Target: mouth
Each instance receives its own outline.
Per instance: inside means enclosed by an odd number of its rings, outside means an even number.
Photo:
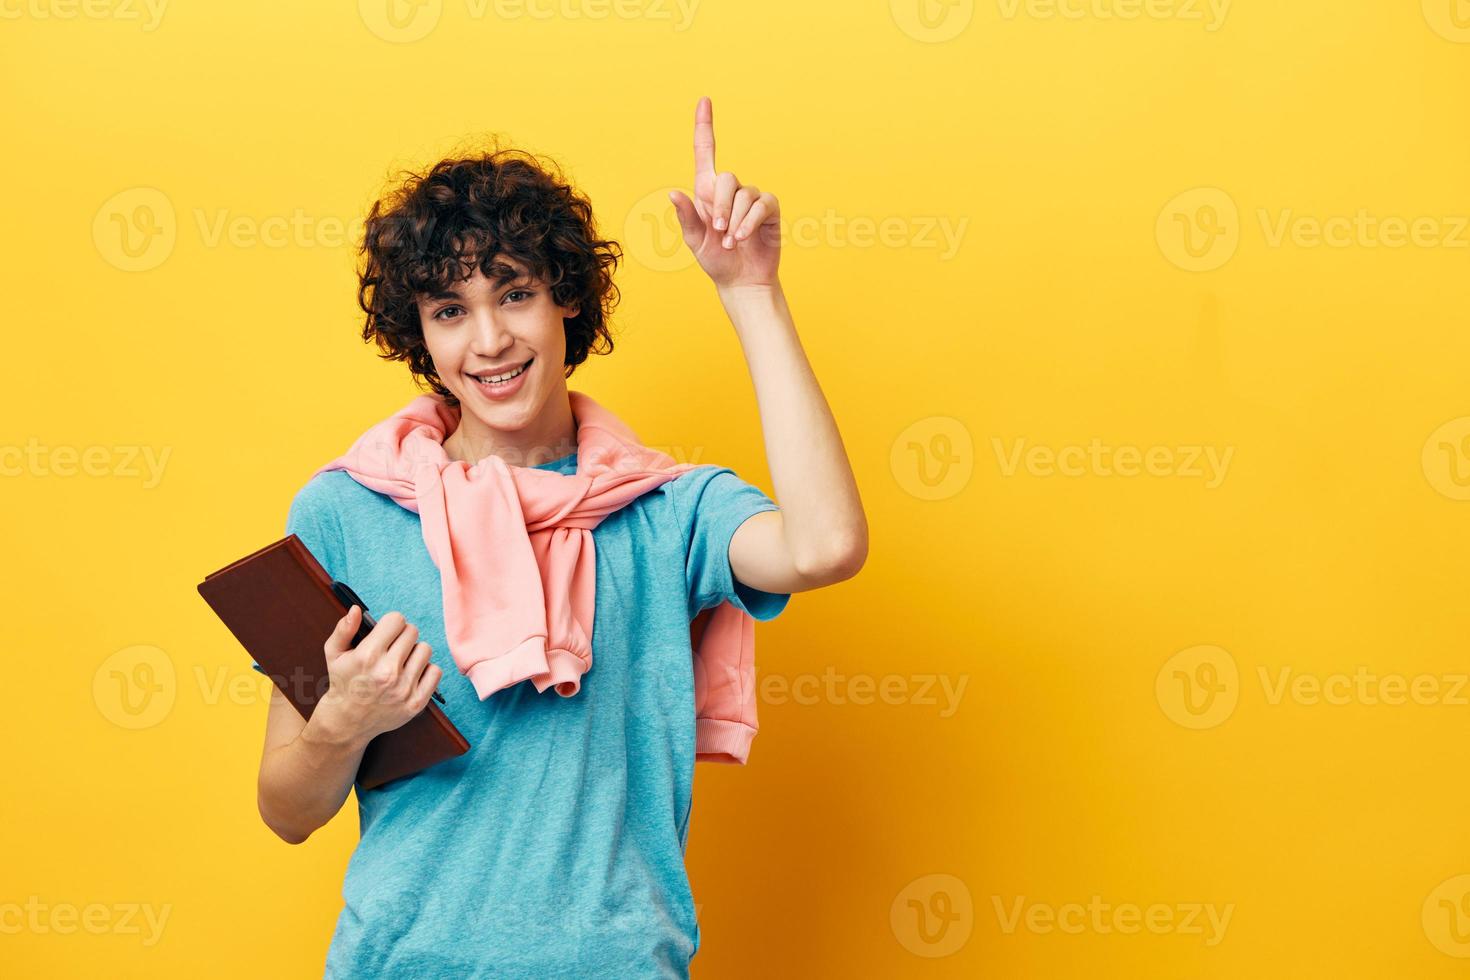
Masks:
[[[527,374],[534,361],[534,357],[511,371],[479,375],[467,374],[465,375],[482,394],[492,398],[503,398],[515,393],[523,384]]]

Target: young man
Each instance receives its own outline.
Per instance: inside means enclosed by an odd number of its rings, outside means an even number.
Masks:
[[[726,467],[707,465],[665,472],[590,528],[596,582],[588,665],[536,637],[535,669],[469,672],[445,636],[469,637],[479,598],[455,607],[449,587],[474,576],[428,546],[475,548],[463,486],[498,479],[497,489],[549,485],[525,470],[575,476],[592,472],[578,410],[594,404],[565,381],[601,342],[612,349],[605,318],[616,301],[617,244],[598,239],[589,205],[552,173],[513,151],[440,163],[371,210],[359,298],[368,317],[363,333],[434,391],[436,416],[458,424],[407,426],[437,458],[428,479],[451,503],[431,519],[349,468],[319,471],[295,496],[287,522],[335,578],[349,582],[374,610],[388,610],[362,644],[349,648],[362,612],[354,606],[324,643],[332,685],[307,724],[276,691],[269,715],[259,782],[260,814],[283,840],[301,843],[343,806],[367,742],[416,716],[439,686],[447,713],[473,746],[467,754],[358,796],[362,834],[343,881],[344,905],[328,954],[327,976],[686,977],[700,938],[684,861],[696,755],[743,763],[748,739],[697,740],[691,624],[699,613],[727,604],[758,621],[776,617],[793,594],[850,578],[866,560],[867,524],[838,431],[798,339],[779,281],[779,207],[775,197],[716,169],[711,105],[703,98],[696,109],[694,198],[672,193],[686,243],[714,284],[743,348],[758,400],[769,464],[780,505]]]

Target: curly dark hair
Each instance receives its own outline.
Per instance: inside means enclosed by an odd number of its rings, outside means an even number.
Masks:
[[[556,163],[524,150],[494,148],[442,160],[425,172],[402,171],[400,184],[373,204],[364,226],[357,301],[364,312],[363,341],[376,341],[384,359],[408,362],[418,386],[430,388],[454,406],[459,402],[440,380],[425,343],[417,303],[417,294],[442,292],[479,270],[498,285],[510,280],[511,269],[498,258],[508,255],[524,263],[535,278],[547,284],[557,305],[579,308],[576,316],[564,320],[566,336],[565,377],[592,353],[610,354],[614,345],[607,321],[620,296],[612,276],[623,253],[617,242],[599,238],[590,202],[571,187]]]

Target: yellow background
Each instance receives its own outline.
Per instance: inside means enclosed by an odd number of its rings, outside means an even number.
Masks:
[[[448,0],[386,14],[381,4],[172,3],[154,24],[142,5],[6,0],[0,30],[8,354],[3,359],[7,787],[0,810],[0,971],[9,976],[319,976],[357,828],[355,800],[303,847],[287,847],[260,822],[254,801],[265,684],[193,589],[202,575],[281,534],[289,499],[315,468],[414,395],[405,366],[380,361],[359,341],[352,248],[341,242],[395,167],[424,165],[488,132],[561,161],[628,252],[614,355],[582,367],[571,382],[618,410],[643,437],[772,488],[742,352],[707,280],[676,251],[664,189],[690,186],[693,105],[713,96],[721,167],[778,194],[791,229],[781,271],[804,344],[843,433],[873,531],[869,562],[856,580],[803,596],[758,633],[762,729],[746,768],[698,767],[688,862],[703,931],[696,977],[1463,977],[1470,940],[1470,824],[1465,820],[1466,638],[1467,307],[1470,9],[1455,0],[1236,2],[1221,20],[1195,0],[1046,4],[877,2],[836,6],[704,0],[686,22],[671,4],[503,6]],[[1158,447],[1163,476],[1006,461],[1022,447]],[[1394,247],[1361,226],[1314,245],[1310,223],[1360,216],[1420,223],[1417,241]],[[1119,934],[1118,906],[1162,906],[1177,926]],[[1191,471],[1188,446],[1232,454],[1216,486]],[[122,920],[127,905],[169,914],[155,943]],[[1071,931],[1046,927],[1048,909],[1077,924],[1069,902],[1113,909]],[[1191,904],[1231,910],[1223,935],[1184,921]],[[93,473],[68,475],[61,447],[93,451]],[[159,479],[138,475],[143,452],[169,453]],[[1282,677],[1347,693],[1332,704]],[[90,905],[98,929],[59,929]]]

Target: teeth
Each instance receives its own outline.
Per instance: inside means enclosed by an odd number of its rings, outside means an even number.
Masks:
[[[512,372],[504,374],[487,377],[476,376],[477,380],[482,383],[488,383],[492,384],[501,383],[513,379],[523,373],[526,368],[523,364],[521,367]]]

